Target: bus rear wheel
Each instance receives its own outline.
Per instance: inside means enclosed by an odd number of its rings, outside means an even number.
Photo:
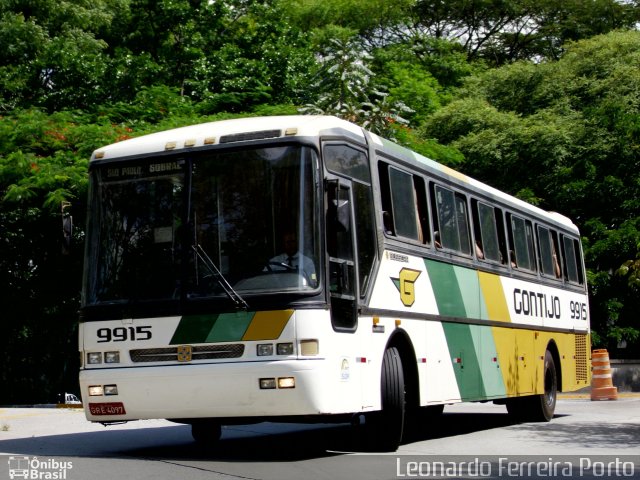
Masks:
[[[558,386],[555,364],[552,354],[547,350],[545,354],[544,365],[544,393],[533,397],[532,398],[531,421],[548,422],[553,418],[556,406]]]
[[[554,357],[548,349],[545,354],[543,371],[544,379],[544,393],[542,394],[524,397],[507,399],[506,404],[508,413],[518,421],[544,422],[548,422],[553,418],[557,401],[558,383]]]

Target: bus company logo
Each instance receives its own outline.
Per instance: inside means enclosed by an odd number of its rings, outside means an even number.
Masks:
[[[178,362],[190,362],[192,359],[192,350],[193,350],[191,345],[181,345],[177,347],[177,358]]]
[[[9,475],[10,479],[20,478],[38,480],[63,480],[68,479],[67,472],[73,468],[73,462],[69,461],[60,461],[53,459],[40,460],[36,457],[31,458],[27,456],[10,456],[8,460],[9,470]]]
[[[407,268],[401,269],[397,278],[390,278],[400,293],[400,299],[404,306],[411,307],[415,301],[415,288],[414,284],[422,272],[421,271]]]

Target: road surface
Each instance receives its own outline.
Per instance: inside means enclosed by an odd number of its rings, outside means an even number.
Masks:
[[[159,420],[141,421],[107,427],[87,422],[82,411],[66,409],[0,408],[0,480],[25,473],[20,468],[27,464],[29,478],[58,478],[66,480],[163,479],[253,479],[268,480],[458,478],[470,473],[470,478],[511,478],[515,476],[533,478],[574,478],[640,478],[640,396],[631,396],[614,401],[592,402],[584,398],[562,398],[558,401],[555,418],[549,423],[512,424],[504,407],[491,404],[467,404],[447,406],[443,415],[392,454],[353,453],[358,449],[357,434],[347,425],[291,425],[266,423],[254,425],[223,427],[222,441],[213,449],[200,448],[191,440],[190,427]]]

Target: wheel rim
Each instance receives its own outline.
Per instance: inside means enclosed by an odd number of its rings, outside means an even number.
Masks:
[[[552,406],[555,404],[556,396],[556,379],[554,373],[551,368],[545,368],[545,389],[544,398],[546,406]]]

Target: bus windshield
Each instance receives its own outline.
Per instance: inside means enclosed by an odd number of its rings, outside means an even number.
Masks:
[[[319,286],[317,267],[319,256],[315,154],[310,148],[299,146],[280,146],[240,150],[213,151],[172,159],[167,157],[103,164],[93,168],[91,178],[91,203],[83,305],[90,305],[144,301],[219,298],[279,292],[307,292]]]

